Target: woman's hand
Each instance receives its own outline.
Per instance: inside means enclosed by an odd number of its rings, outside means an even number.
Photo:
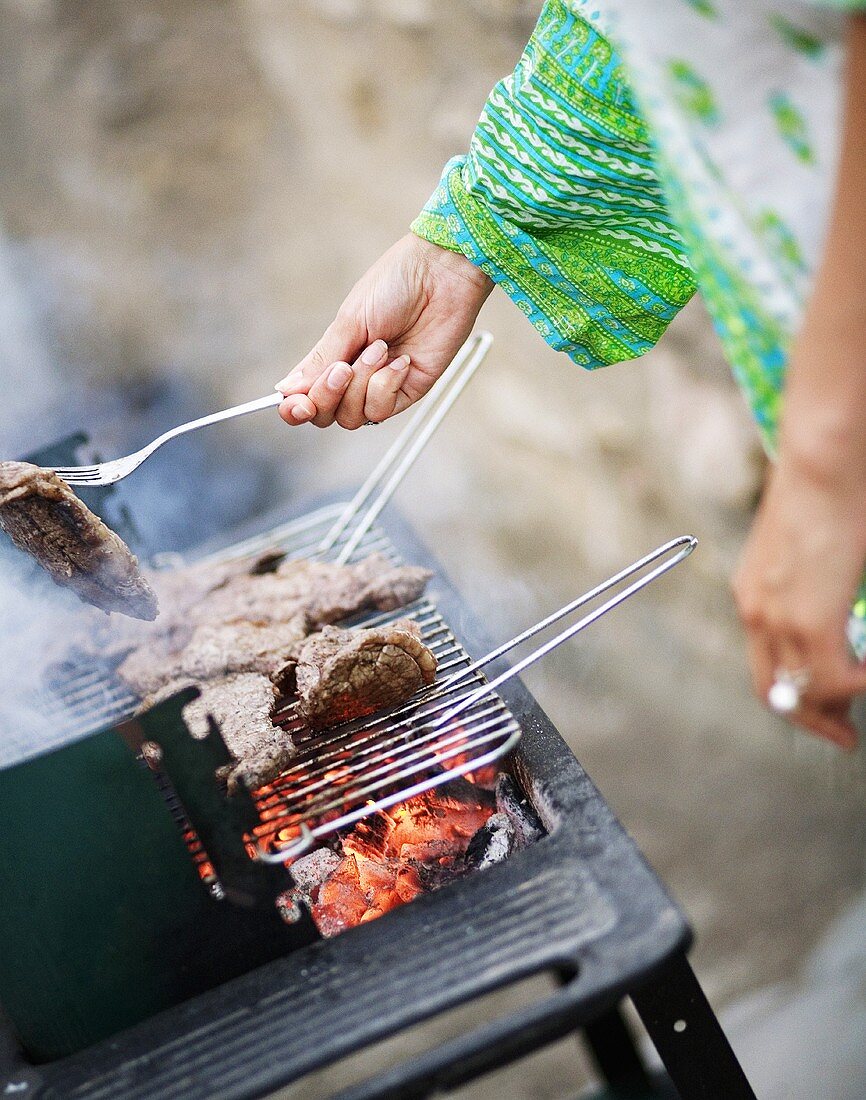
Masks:
[[[848,716],[852,696],[866,691],[866,669],[852,660],[846,641],[846,622],[866,561],[866,480],[850,471],[820,469],[783,454],[772,473],[734,582],[735,597],[748,637],[750,663],[756,694],[765,702],[774,679],[781,670],[806,673],[799,707],[790,717],[793,722],[848,749],[855,747],[858,735]]]
[[[467,259],[409,233],[384,254],[355,285],[321,339],[300,364],[275,387],[287,396],[278,409],[282,418],[291,425],[309,422],[323,428],[336,422],[345,428],[356,429],[368,421],[379,422],[400,412],[424,396],[447,367],[472,330],[475,320],[494,283]]]

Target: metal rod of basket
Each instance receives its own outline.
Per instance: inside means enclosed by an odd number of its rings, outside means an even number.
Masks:
[[[492,692],[501,684],[526,669],[674,567],[692,553],[699,542],[694,536],[685,535],[669,541],[531,627],[451,677],[442,687],[462,681],[466,676],[490,663],[602,595],[632,577],[637,578],[578,621],[539,647],[530,654],[460,702],[457,706],[437,720],[438,724],[445,724],[471,705],[474,700]],[[638,575],[655,562],[660,562],[648,572]]]
[[[470,336],[431,393],[425,400],[317,547],[318,554],[329,554],[346,533],[372,497],[372,504],[361,516],[336,558],[338,564],[348,561],[403,479],[485,358],[494,338],[489,332],[481,331]]]

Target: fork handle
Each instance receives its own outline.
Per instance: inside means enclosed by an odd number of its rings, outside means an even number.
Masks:
[[[258,399],[212,414],[197,419],[174,428],[164,433],[143,449],[149,454],[170,440],[199,428],[268,408],[278,406],[285,398],[281,393],[274,393]]]

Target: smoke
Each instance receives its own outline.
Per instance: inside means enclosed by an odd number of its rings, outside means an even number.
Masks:
[[[191,384],[172,366],[145,374],[117,363],[116,379],[94,385],[80,365],[70,361],[52,342],[51,309],[61,307],[35,275],[27,251],[0,237],[0,460],[28,456],[75,433],[86,432],[92,442],[75,457],[82,462],[118,456],[136,449],[168,428],[216,409],[215,397]],[[110,499],[97,505],[92,493],[82,491],[81,498],[124,536],[143,560],[164,551],[186,551],[245,522],[278,502],[294,485],[275,455],[269,457],[252,431],[222,426],[175,440],[115,489]],[[59,588],[0,533],[0,767],[66,740],[63,717],[46,723],[45,688],[48,666],[59,657],[58,639],[71,636],[85,609],[73,594]]]
[[[20,554],[4,545],[0,549],[0,768],[61,743],[67,738],[63,717],[49,719],[45,706],[45,668],[58,654],[53,648],[58,639],[68,635],[80,606],[74,594],[59,588],[41,571]]]

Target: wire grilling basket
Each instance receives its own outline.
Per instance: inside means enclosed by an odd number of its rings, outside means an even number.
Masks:
[[[682,561],[697,545],[693,536],[682,536],[665,544],[476,661],[471,661],[431,602],[425,600],[409,610],[440,662],[437,680],[409,703],[388,713],[316,734],[306,732],[292,715],[293,703],[276,719],[291,731],[299,753],[281,779],[258,792],[258,805],[263,824],[257,831],[257,858],[266,862],[285,862],[306,852],[319,840],[362,819],[468,773],[478,772],[511,750],[521,735],[521,728],[496,691],[498,687],[527,668]],[[517,647],[582,610],[585,614],[489,681],[483,669]],[[364,619],[364,625],[375,625],[406,614],[406,610],[390,615]]]

